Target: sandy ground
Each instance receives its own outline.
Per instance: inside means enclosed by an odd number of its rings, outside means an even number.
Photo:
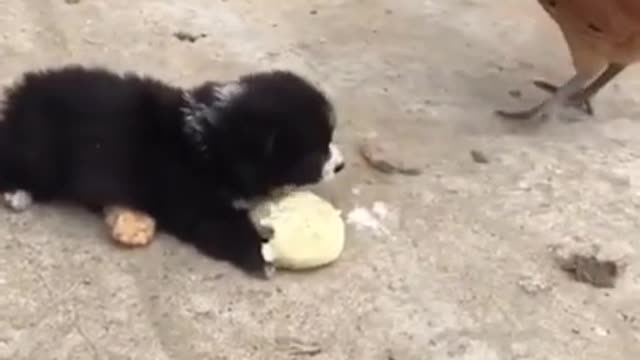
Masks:
[[[282,273],[270,282],[253,281],[226,265],[206,258],[165,235],[145,249],[126,251],[110,244],[100,220],[74,209],[39,206],[20,216],[0,209],[0,359],[134,359],[139,360],[242,359],[395,360],[428,359],[528,360],[557,359],[640,359],[640,271],[635,253],[640,246],[640,122],[639,71],[627,72],[597,98],[597,118],[578,123],[553,121],[538,129],[525,131],[508,127],[492,115],[492,109],[530,106],[544,95],[529,83],[537,77],[559,82],[571,75],[566,49],[557,30],[532,0],[313,0],[268,1],[264,0],[84,0],[71,5],[62,0],[0,0],[0,83],[8,84],[22,71],[42,66],[78,62],[142,71],[179,84],[191,84],[207,78],[226,79],[248,71],[278,67],[296,70],[320,84],[334,98],[341,121],[337,139],[348,154],[349,168],[338,180],[318,190],[342,209],[349,222],[347,247],[341,260],[333,266],[304,276]],[[628,266],[615,289],[598,289],[569,279],[552,261],[549,248],[568,241],[627,248]],[[392,176],[375,173],[356,154],[361,137],[374,136],[401,145],[402,156],[425,167],[421,176]],[[207,35],[194,42],[179,41],[172,34],[178,31]],[[475,149],[487,154],[489,164],[474,163],[468,153]],[[521,100],[508,95],[514,88],[523,91]]]

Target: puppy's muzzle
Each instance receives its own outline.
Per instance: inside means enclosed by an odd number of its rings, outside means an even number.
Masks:
[[[330,151],[329,156],[323,167],[322,176],[322,180],[324,181],[332,179],[336,174],[342,171],[345,167],[345,163],[343,155],[335,144],[330,144]]]

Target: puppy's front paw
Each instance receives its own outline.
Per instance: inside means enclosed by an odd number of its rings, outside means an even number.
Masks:
[[[245,255],[245,259],[241,266],[249,275],[262,280],[270,280],[275,274],[275,267],[273,262],[275,258],[275,254],[273,249],[267,239],[260,239],[260,243],[251,245],[250,248],[250,252]]]
[[[276,269],[274,263],[276,255],[273,248],[269,242],[264,242],[261,247],[261,254],[264,261],[264,274],[266,279],[270,279],[275,275]]]
[[[256,225],[256,229],[259,235],[263,238],[263,242],[267,243],[268,242],[272,239],[275,233],[275,231],[270,225],[263,223],[259,223],[257,224]]]
[[[275,257],[276,255],[272,246],[270,242],[274,235],[275,235],[275,231],[272,226],[264,223],[260,223],[256,225],[256,228],[261,237],[263,238],[261,246],[260,253],[264,262],[264,278],[268,279],[272,278],[275,274],[276,270],[274,263]]]
[[[31,195],[29,192],[22,190],[14,190],[16,191],[7,192],[3,194],[3,199],[6,206],[10,209],[16,212],[20,212],[24,211],[32,204],[33,200]]]

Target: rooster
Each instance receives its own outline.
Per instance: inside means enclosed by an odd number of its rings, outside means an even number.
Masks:
[[[554,115],[558,108],[564,106],[575,107],[588,114],[593,115],[591,100],[599,91],[628,66],[640,60],[640,0],[537,0],[540,4],[559,26],[570,51],[576,73],[569,81],[558,87],[543,81],[534,81],[535,86],[554,94],[551,97],[531,109],[513,112],[498,110],[497,114],[508,119],[546,119]]]

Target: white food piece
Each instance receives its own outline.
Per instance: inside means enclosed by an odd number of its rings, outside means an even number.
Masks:
[[[344,248],[345,236],[345,225],[341,215],[341,211],[335,208],[332,204],[311,192],[307,191],[296,191],[277,198],[271,199],[258,205],[250,211],[254,221],[261,225],[271,227],[274,231],[273,237],[269,243],[274,264],[277,268],[295,270],[309,269],[327,265],[338,259]]]

